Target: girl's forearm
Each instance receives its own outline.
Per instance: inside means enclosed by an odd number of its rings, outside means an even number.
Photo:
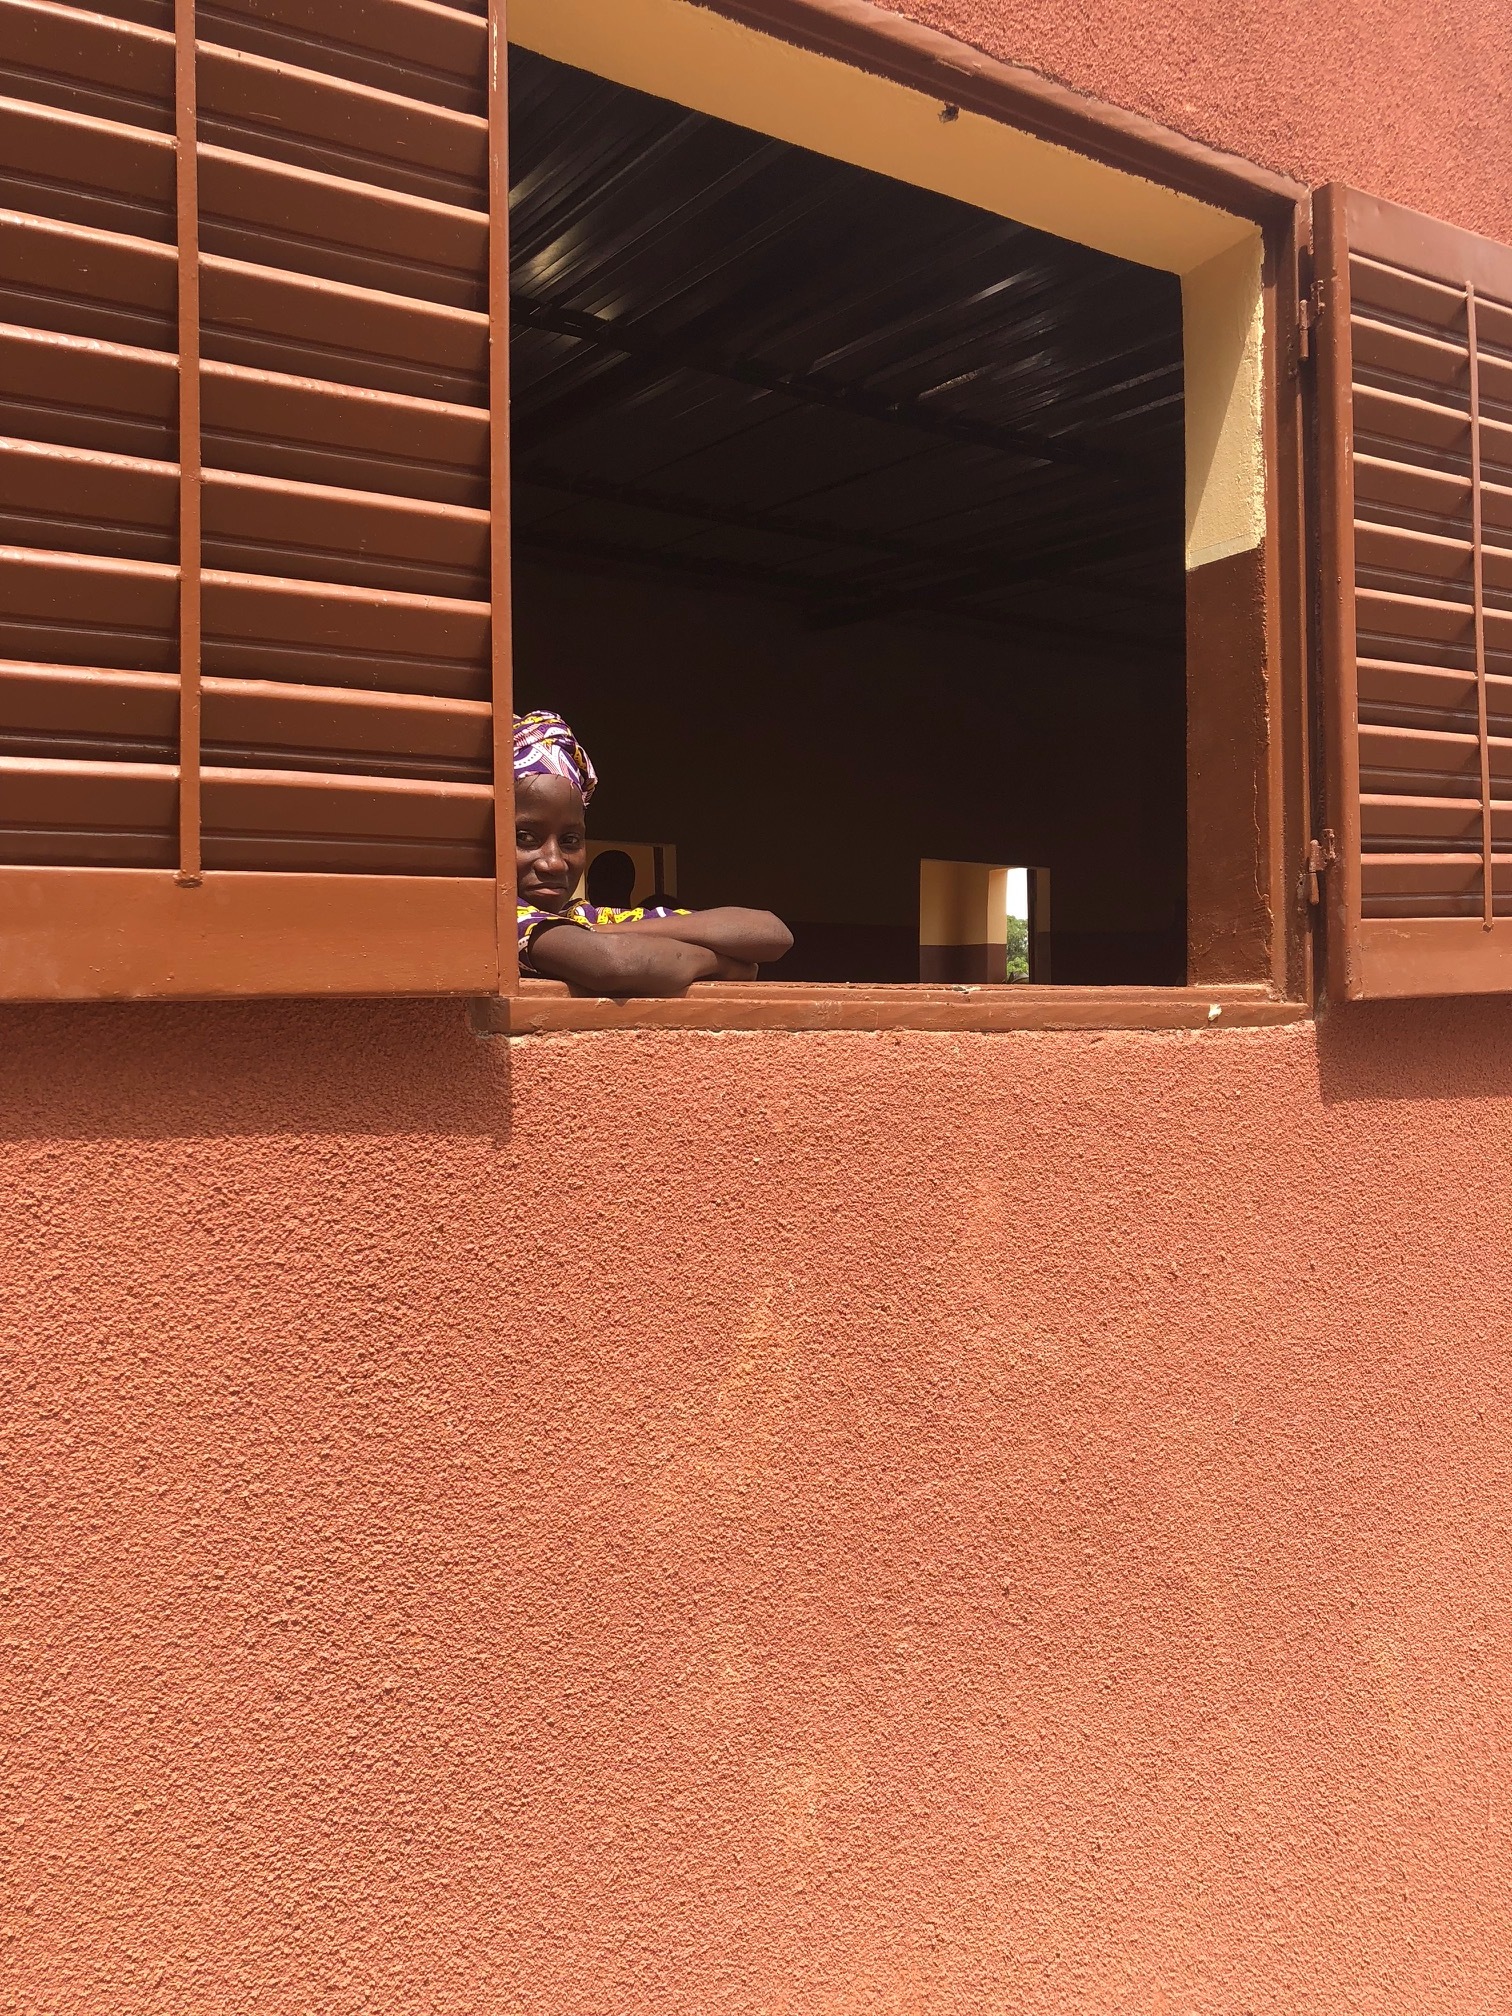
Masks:
[[[792,945],[792,935],[773,913],[730,906],[663,918],[650,918],[631,923],[596,927],[614,935],[673,938],[689,944],[699,945],[740,964],[766,963],[781,958]]]
[[[709,948],[664,936],[632,935],[627,928],[587,930],[567,924],[538,932],[531,948],[531,961],[541,975],[598,995],[663,997],[678,994],[699,980],[727,977],[728,962]]]

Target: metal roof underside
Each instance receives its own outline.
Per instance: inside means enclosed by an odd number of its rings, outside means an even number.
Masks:
[[[902,617],[971,626],[1167,661],[1182,639],[1184,456],[1179,282],[943,197],[783,144],[517,49],[512,51],[512,418],[516,543],[524,552],[783,596],[820,627]]]

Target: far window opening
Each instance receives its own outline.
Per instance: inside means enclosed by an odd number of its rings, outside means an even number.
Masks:
[[[511,51],[511,349],[516,708],[563,712],[598,762],[588,893],[775,908],[795,934],[772,980],[1180,985],[1187,979],[1185,441],[1182,297],[1179,278],[724,122],[517,47]]]

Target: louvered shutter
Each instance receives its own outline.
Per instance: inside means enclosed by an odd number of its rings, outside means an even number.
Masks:
[[[501,0],[142,0],[0,0],[0,787],[0,996],[17,998],[265,992],[490,992],[501,982],[494,787],[496,723],[508,724],[506,427],[507,312],[491,347],[490,302],[508,303]]]
[[[1338,856],[1329,873],[1329,989],[1336,999],[1512,990],[1512,249],[1338,186],[1323,191],[1315,211],[1320,295],[1318,380],[1324,670],[1327,692],[1329,810]]]

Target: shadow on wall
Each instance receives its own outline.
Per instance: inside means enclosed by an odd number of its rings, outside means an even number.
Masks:
[[[82,1004],[0,1008],[0,1141],[141,1140],[332,1135],[450,1137],[506,1145],[510,1128],[510,1045],[476,1040],[461,1001]],[[1316,1047],[1321,1103],[1512,1099],[1512,1001],[1469,999],[1356,1004],[1329,1012],[1319,1024]]]
[[[1512,1002],[1496,998],[1356,1003],[1330,1011],[1319,1023],[1317,1046],[1320,1094],[1324,1105],[1352,1102],[1423,1101],[1512,1097]]]
[[[509,1045],[475,1039],[462,1001],[273,1002],[75,1005],[0,1009],[0,1141],[92,1139],[157,1140],[215,1137],[309,1135],[466,1137],[504,1144],[509,1134]]]

